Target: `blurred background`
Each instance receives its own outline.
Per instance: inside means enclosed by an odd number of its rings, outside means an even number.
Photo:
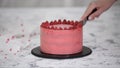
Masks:
[[[114,5],[108,10],[104,13],[98,18],[93,21],[88,21],[86,25],[83,28],[83,45],[87,46],[93,50],[93,53],[89,56],[81,59],[77,59],[63,60],[64,61],[58,60],[53,60],[40,58],[40,59],[35,57],[30,53],[33,48],[39,46],[40,46],[40,24],[45,21],[51,21],[60,19],[64,20],[63,19],[79,21],[84,12],[89,4],[89,3],[94,0],[0,0],[0,68],[79,68],[83,67],[90,68],[97,67],[106,68],[104,67],[111,68],[120,68],[120,32],[116,29],[120,29],[120,0],[114,3]]]
[[[5,8],[14,7],[12,8],[16,7],[14,8],[18,7],[16,8],[21,7],[73,7],[86,6],[92,1],[94,0],[0,0],[0,7],[7,7]],[[120,0],[119,0],[113,5],[120,5]]]

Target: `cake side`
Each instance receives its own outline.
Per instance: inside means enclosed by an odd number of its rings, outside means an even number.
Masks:
[[[40,33],[41,39],[41,45],[40,47],[42,52],[50,54],[59,54],[59,55],[63,54],[61,55],[66,54],[72,54],[77,53],[82,51],[82,41],[83,43],[82,38],[82,25],[78,22],[72,22],[74,23],[69,22],[72,24],[66,24],[63,22],[64,23],[60,23],[64,25],[60,26],[60,24],[56,24],[52,24],[52,25],[52,27],[50,28],[51,25],[46,25],[50,27],[48,27],[46,28],[42,26],[40,27],[41,31],[40,30],[41,35]],[[66,25],[67,25],[69,26],[66,27]],[[55,26],[54,28],[53,25]],[[64,26],[65,25],[65,28]],[[56,28],[58,29],[55,29]]]

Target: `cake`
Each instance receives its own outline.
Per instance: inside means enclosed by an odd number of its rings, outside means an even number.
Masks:
[[[55,21],[57,20],[49,22],[48,21],[44,22],[40,25],[40,43],[41,41],[40,46],[40,51],[44,53],[56,55],[62,55],[73,54],[80,53],[82,50],[82,45],[83,41],[82,34],[82,25],[79,21],[61,20]]]

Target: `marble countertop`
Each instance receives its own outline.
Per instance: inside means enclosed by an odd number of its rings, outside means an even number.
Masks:
[[[16,8],[0,8],[0,68],[94,68],[92,67],[99,68],[120,68],[120,22],[120,8],[116,6],[111,8],[100,16],[99,18],[93,21],[88,21],[86,25],[83,28],[83,37],[84,43],[83,41],[84,46],[86,46],[92,49],[92,54],[88,56],[80,58],[68,59],[58,60],[60,59],[49,59],[36,57],[31,54],[31,50],[35,47],[40,46],[39,31],[39,26],[41,23],[42,22],[47,20],[49,21],[57,19],[58,19],[79,20],[82,15],[84,12],[86,7],[68,8],[18,8],[20,9]]]

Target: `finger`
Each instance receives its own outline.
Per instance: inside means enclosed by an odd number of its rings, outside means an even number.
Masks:
[[[96,18],[94,17],[98,17],[105,11],[102,9],[98,9],[97,11],[89,16],[89,20],[94,20]]]
[[[95,10],[96,6],[95,2],[92,2],[87,9],[81,18],[82,20],[86,19],[86,18],[93,10],[94,8]]]

